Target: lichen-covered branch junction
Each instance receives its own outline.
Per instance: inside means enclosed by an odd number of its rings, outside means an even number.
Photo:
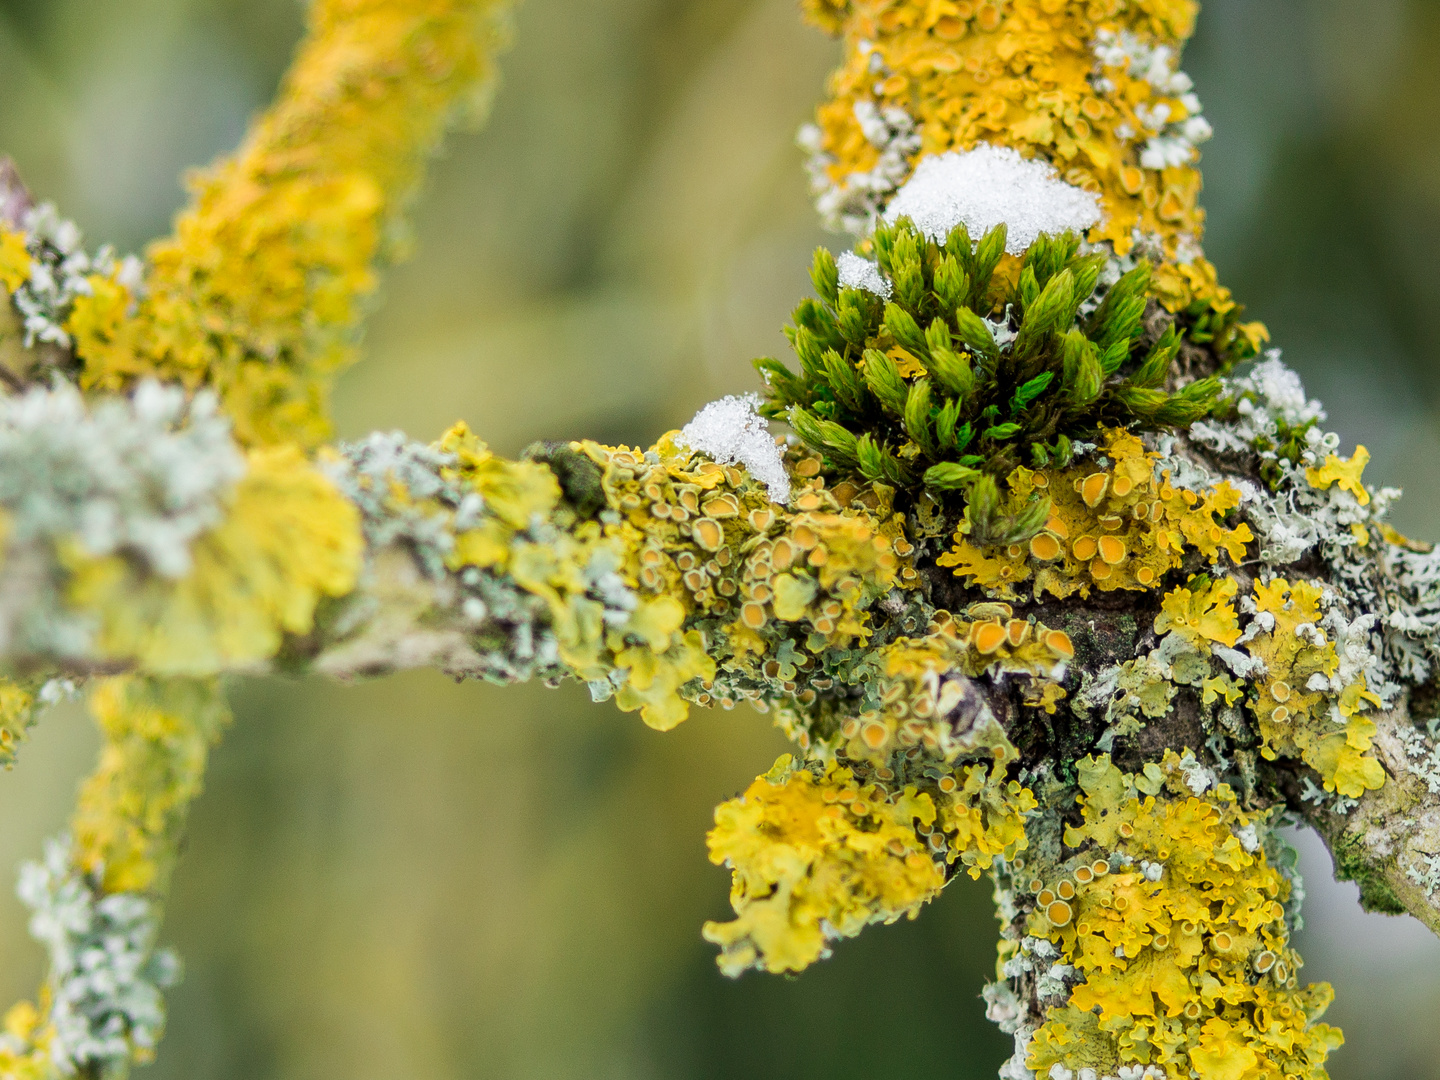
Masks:
[[[988,1015],[1016,1040],[1008,1080],[1319,1079],[1341,1033],[1321,1022],[1330,988],[1305,983],[1292,944],[1300,892],[1279,826],[1301,819],[1317,828],[1371,909],[1410,913],[1440,931],[1440,556],[1385,523],[1396,492],[1366,485],[1366,450],[1343,448],[1259,324],[1248,322],[1203,255],[1197,147],[1211,132],[1178,57],[1198,12],[1187,0],[804,0],[806,17],[844,40],[844,61],[801,141],[821,216],[849,236],[839,257],[820,251],[788,332],[794,356],[759,360],[756,392],[716,402],[648,448],[552,442],[505,461],[461,422],[429,444],[392,433],[328,445],[328,387],[357,354],[358,330],[428,157],[450,124],[483,111],[507,24],[500,0],[313,0],[307,36],[277,98],[235,153],[200,175],[173,233],[138,259],[91,251],[53,206],[34,205],[13,169],[0,175],[0,754],[13,765],[35,716],[57,699],[84,693],[106,742],[69,827],[19,879],[52,968],[36,1000],[8,1011],[0,1038],[0,1078],[117,1077],[155,1052],[175,959],[157,945],[159,916],[208,751],[228,723],[220,681],[249,673],[314,671],[348,679],[419,666],[495,681],[578,679],[656,729],[673,728],[696,706],[753,704],[783,728],[795,747],[716,813],[709,854],[732,869],[734,920],[704,925],[724,974],[801,972],[871,924],[915,916],[957,874],[993,879],[1002,935]]]

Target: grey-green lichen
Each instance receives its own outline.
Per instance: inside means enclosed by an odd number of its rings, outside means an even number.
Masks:
[[[205,392],[190,398],[179,388],[146,381],[131,395],[88,404],[75,389],[64,384],[0,399],[0,505],[7,541],[6,587],[0,597],[0,640],[8,652],[83,657],[92,646],[93,626],[65,606],[52,565],[56,555],[69,552],[95,559],[119,554],[135,559],[149,572],[171,580],[184,577],[192,568],[191,546],[199,536],[225,520],[228,496],[247,468],[214,397]]]
[[[61,217],[53,203],[44,203],[25,214],[24,223],[32,263],[30,279],[14,291],[13,301],[24,318],[27,346],[42,342],[69,348],[72,341],[63,326],[76,296],[89,295],[91,274],[107,277],[118,275],[120,281],[133,288],[138,286],[142,270],[141,262],[133,257],[120,258],[110,246],[103,247],[93,256],[84,250],[82,233],[75,223]]]
[[[160,912],[150,897],[136,893],[102,891],[96,879],[75,869],[69,837],[47,842],[44,860],[22,866],[17,893],[32,912],[30,931],[49,951],[50,1030],[45,1034],[45,1054],[61,1076],[90,1075],[107,1078],[127,1075],[132,1059],[149,1060],[164,1030],[165,1012],[161,991],[179,980],[179,961],[171,951],[155,948]],[[15,1057],[27,1056],[33,1049],[28,1040],[12,1031],[0,1034],[0,1049]]]
[[[459,449],[409,440],[395,432],[344,445],[325,465],[328,474],[359,509],[370,556],[362,593],[336,615],[331,630],[344,644],[329,661],[350,663],[376,640],[376,620],[386,620],[385,595],[399,569],[388,553],[402,553],[419,568],[414,598],[434,623],[448,622],[459,630],[465,641],[449,656],[449,673],[506,682],[535,678],[554,682],[567,674],[554,610],[536,581],[527,589],[516,580],[515,567],[495,552],[493,561],[466,558],[475,538],[504,531],[504,548],[553,552],[575,513],[557,506],[559,491],[552,473],[543,465],[519,463],[511,483],[479,484],[463,470]],[[602,627],[625,627],[640,602],[618,573],[621,557],[611,545],[595,544],[578,548],[576,587],[586,603],[594,605]],[[593,693],[609,698],[615,687],[606,680],[591,683]],[[395,659],[376,656],[374,663],[382,667]]]

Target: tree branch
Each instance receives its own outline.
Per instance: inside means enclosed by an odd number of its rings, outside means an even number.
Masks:
[[[58,1065],[107,1075],[148,1052],[160,1023],[154,915],[210,739],[222,724],[213,682],[221,674],[315,670],[346,679],[423,665],[494,681],[575,677],[659,729],[682,722],[692,705],[751,703],[769,712],[798,748],[718,811],[710,854],[732,868],[735,921],[705,927],[726,971],[798,971],[871,923],[913,916],[957,872],[994,874],[1004,936],[990,1014],[1017,1038],[1010,1080],[1320,1077],[1339,1033],[1318,1022],[1330,989],[1298,984],[1292,859],[1275,828],[1295,814],[1314,823],[1372,908],[1411,912],[1440,929],[1440,763],[1431,680],[1440,652],[1440,557],[1385,524],[1394,494],[1364,485],[1365,448],[1347,457],[1277,353],[1236,376],[1265,343],[1201,255],[1196,150],[1210,130],[1176,58],[1196,14],[1191,3],[979,5],[807,0],[810,18],[847,38],[846,59],[815,125],[802,132],[823,215],[862,238],[838,260],[822,249],[789,333],[800,368],[761,359],[767,398],[718,402],[647,450],[568,442],[506,462],[460,424],[430,446],[387,435],[319,451],[329,375],[346,361],[382,242],[453,106],[485,82],[500,4],[478,0],[315,4],[310,33],[278,102],[235,157],[215,168],[149,266],[79,249],[78,233],[0,174],[0,279],[13,302],[1,347],[17,394],[0,399],[0,658],[17,677],[0,691],[0,751],[10,753],[37,705],[77,678],[125,673],[93,691],[108,747],[77,818],[75,843],[29,874],[28,899],[55,925],[51,1012],[27,1014],[0,1048],[0,1070]],[[125,1004],[68,962],[81,939],[136,956]],[[777,445],[754,408],[796,432]]]

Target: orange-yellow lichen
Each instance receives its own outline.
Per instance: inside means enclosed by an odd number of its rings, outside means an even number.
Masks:
[[[1036,805],[1029,791],[978,765],[955,771],[930,770],[920,782],[896,786],[840,766],[804,766],[785,755],[741,796],[716,808],[716,826],[708,836],[711,861],[732,867],[731,900],[738,918],[728,923],[706,923],[704,937],[722,946],[719,966],[731,976],[753,967],[774,972],[799,971],[826,953],[829,940],[854,936],[867,925],[912,916],[945,885],[944,863],[960,861],[975,877],[999,855],[1013,856],[1025,847],[1024,818]]]
[[[719,806],[709,840],[711,861],[732,866],[731,900],[739,918],[729,923],[706,923],[704,937],[722,946],[721,969],[732,976],[754,966],[773,972],[800,971],[826,953],[827,937],[851,937],[873,921],[893,922],[904,914],[914,918],[922,904],[938,893],[945,879],[916,826],[932,827],[938,816],[932,799],[912,786],[892,795],[875,784],[862,789],[849,769],[833,768],[818,776],[784,756],[739,798]]]
[[[1370,459],[1369,451],[1363,446],[1358,446],[1351,458],[1343,459],[1334,454],[1328,454],[1323,466],[1306,469],[1307,482],[1313,487],[1324,491],[1337,483],[1341,489],[1351,493],[1362,507],[1370,504],[1371,496],[1362,479],[1363,472]]]
[[[1031,620],[1016,619],[1006,604],[977,604],[961,618],[943,610],[935,612],[923,637],[901,637],[878,649],[865,665],[867,694],[859,699],[843,700],[822,711],[822,724],[812,714],[782,706],[776,721],[806,752],[829,761],[837,753],[852,761],[884,762],[894,754],[922,753],[944,762],[975,756],[1005,764],[1016,754],[1000,726],[987,715],[973,718],[959,734],[951,718],[965,691],[966,683],[954,676],[996,674],[1021,676],[1028,699],[1052,714],[1065,691],[1056,683],[1075,651],[1068,634]]]
[[[767,487],[733,466],[717,464],[676,445],[671,434],[656,444],[653,461],[643,452],[585,442],[574,445],[603,468],[602,487],[617,518],[596,527],[623,552],[623,573],[643,597],[663,595],[677,600],[688,623],[703,621],[712,631],[711,651],[724,671],[759,681],[767,679],[777,638],[789,638],[802,656],[865,646],[872,633],[869,606],[895,588],[910,589],[919,584],[902,518],[892,507],[893,492],[882,484],[861,488],[845,481],[828,488],[817,459],[792,454],[795,485],[788,507],[772,503]]]
[[[457,459],[446,474],[485,498],[482,523],[458,533],[447,569],[494,571],[545,604],[564,665],[582,678],[618,685],[618,703],[661,729],[685,719],[688,703],[788,696],[781,721],[814,760],[798,766],[787,757],[718,812],[710,856],[733,867],[735,922],[706,925],[725,970],[797,971],[867,924],[913,915],[960,866],[972,875],[1021,853],[1034,795],[1005,772],[1018,754],[974,686],[989,676],[1015,677],[1014,703],[1055,713],[1071,637],[996,601],[930,616],[891,489],[826,481],[819,459],[789,453],[797,491],[783,508],[751,477],[662,441],[650,452],[571,444],[600,467],[603,509],[582,512],[543,465],[501,461],[461,425],[440,444]],[[313,626],[319,602],[354,587],[360,554],[355,515],[293,445],[321,437],[327,379],[346,360],[383,234],[455,96],[483,66],[471,23],[491,6],[479,0],[320,0],[311,11],[316,28],[281,101],[236,158],[210,174],[172,241],[157,248],[145,292],[97,276],[69,319],[87,387],[121,388],[148,372],[219,390],[244,442],[285,446],[254,451],[227,523],[196,543],[194,574],[177,585],[140,577],[124,560],[65,555],[69,601],[96,621],[102,653],[171,673],[258,662]],[[1072,859],[1034,898],[1025,929],[1058,944],[1083,979],[1035,1035],[1028,1064],[1039,1071],[1156,1062],[1207,1080],[1317,1077],[1339,1034],[1313,1022],[1328,1000],[1326,988],[1297,989],[1283,906],[1289,890],[1255,839],[1267,823],[1240,810],[1233,795],[1170,755],[1132,777],[1093,757],[1078,763],[1084,818],[1063,835]],[[1146,46],[1178,47],[1194,20],[1191,0],[995,0],[803,0],[812,20],[850,35],[850,57],[821,120],[836,182],[876,163],[852,107],[861,99],[901,106],[919,121],[925,154],[990,142],[1051,160],[1069,182],[1100,193],[1105,214],[1090,240],[1162,255],[1151,291],[1169,310],[1186,312],[1192,341],[1261,340],[1264,328],[1233,326],[1234,305],[1197,247],[1202,221],[1194,160],[1148,169],[1138,158],[1136,135],[1199,107],[1093,49],[1100,32],[1134,31]],[[1015,529],[1015,545],[975,546],[966,525],[940,563],[999,600],[1118,590],[1156,590],[1187,553],[1239,562],[1252,538],[1246,524],[1226,524],[1240,497],[1227,483],[1206,494],[1177,488],[1135,436],[1109,432],[1099,465],[1008,475],[1014,506],[1054,499],[1043,530]],[[76,818],[77,863],[111,890],[156,889],[221,707],[208,685],[187,702],[131,679],[100,684],[94,699],[108,745]],[[1321,631],[1315,586],[1278,581],[1256,586],[1255,611],[1275,623],[1242,645],[1266,665],[1250,696],[1268,756],[1298,752],[1340,795],[1358,796],[1384,779],[1368,749],[1375,725],[1361,713],[1380,702],[1359,675],[1337,694],[1310,687],[1340,671],[1334,644]],[[1241,644],[1235,579],[1196,576],[1166,594],[1153,628],[1190,644],[1189,660]],[[1134,699],[1145,716],[1163,716],[1180,685],[1201,687],[1205,704],[1239,702],[1245,687],[1223,674],[1181,678],[1178,665],[1160,681],[1143,671]],[[612,556],[633,607],[615,621],[586,573],[596,552]],[[1339,484],[1364,504],[1364,449],[1306,473],[1317,489]],[[30,271],[22,240],[0,231],[0,283],[14,290]],[[39,1013],[19,1011],[6,1021],[15,1038],[44,1045]],[[888,353],[902,378],[930,377],[913,353],[896,344]],[[881,597],[899,636],[872,649]]]
[[[1027,1066],[1044,1076],[1055,1066],[1112,1075],[1127,1065],[1157,1065],[1169,1075],[1192,1075],[1204,1080],[1260,1080],[1261,1076],[1323,1080],[1326,1056],[1343,1041],[1338,1030],[1317,1021],[1333,995],[1327,985],[1298,986],[1299,959],[1290,948],[1284,906],[1290,895],[1290,882],[1269,864],[1258,838],[1269,823],[1245,813],[1227,785],[1197,794],[1174,751],[1136,776],[1120,772],[1106,756],[1077,762],[1084,822],[1066,829],[1064,844],[1081,852],[1064,869],[1071,876],[1043,884],[1026,932],[1053,941],[1081,979],[1065,1005],[1049,1009],[1029,1048]],[[1073,900],[1055,899],[1073,889]]]
[[[638,711],[649,726],[667,731],[688,717],[689,706],[679,691],[695,680],[714,678],[715,668],[701,633],[685,629],[686,608],[676,594],[651,589],[643,595],[624,626],[606,626],[603,603],[590,595],[591,584],[583,572],[596,548],[614,549],[617,561],[623,557],[619,543],[598,521],[573,521],[566,511],[560,528],[551,529],[543,539],[532,538],[529,531],[536,521],[552,522],[560,512],[561,490],[552,471],[538,462],[510,462],[492,453],[464,424],[456,424],[439,443],[441,449],[455,456],[455,464],[441,471],[483,497],[486,513],[477,527],[459,533],[448,563],[455,571],[470,566],[506,573],[521,589],[545,601],[562,660],[577,677],[589,681],[607,679],[612,669],[624,670],[626,676],[614,699],[623,711]]]
[[[1191,576],[1186,586],[1167,593],[1162,603],[1162,610],[1154,622],[1156,634],[1175,632],[1204,654],[1209,654],[1212,642],[1233,648],[1241,634],[1238,618],[1233,602],[1238,590],[1238,583],[1232,578],[1210,580]]]
[[[1012,859],[1026,848],[1025,821],[1038,805],[1033,793],[1017,781],[1004,779],[1002,762],[990,766],[972,765],[958,769],[950,776],[941,775],[937,781],[939,825],[945,836],[944,849],[948,862],[958,861],[972,879],[978,879],[983,871],[991,868],[997,858]],[[938,846],[932,834],[932,848]]]
[[[1019,585],[1029,583],[1036,599],[1047,592],[1061,599],[1077,593],[1087,597],[1091,590],[1147,590],[1157,586],[1165,573],[1180,566],[1183,553],[1197,550],[1213,565],[1219,564],[1222,553],[1238,564],[1253,536],[1247,523],[1226,526],[1223,519],[1239,505],[1240,493],[1225,480],[1203,494],[1176,487],[1167,472],[1155,477],[1158,454],[1146,451],[1138,437],[1116,430],[1106,435],[1103,452],[1110,464],[1097,471],[1092,463],[1050,472],[1017,468],[1006,480],[1013,506],[1024,506],[1038,493],[1052,498],[1052,514],[1041,534],[1061,550],[1061,558],[1037,559],[1032,545],[978,546],[970,541],[967,521],[955,533],[955,547],[937,560],[971,585],[1006,599],[1017,599]]]
[[[1182,232],[1197,235],[1203,220],[1197,206],[1200,178],[1192,163],[1166,170],[1141,169],[1133,135],[1123,139],[1116,129],[1145,130],[1135,106],[1165,105],[1173,117],[1184,118],[1185,104],[1121,69],[1106,69],[1115,89],[1098,92],[1089,78],[1097,63],[1090,47],[1100,29],[1139,31],[1157,44],[1177,49],[1191,31],[1197,5],[1188,1],[1105,5],[1104,13],[1088,11],[1084,5],[1022,0],[1003,5],[904,0],[898,3],[854,3],[846,24],[847,60],[832,82],[832,99],[818,111],[825,149],[837,159],[829,171],[836,181],[874,166],[879,150],[866,138],[852,110],[857,99],[901,106],[915,118],[926,154],[970,147],[980,142],[1009,146],[1050,159],[1070,183],[1101,192],[1107,222],[1091,239],[1110,239],[1128,252],[1135,227],[1175,241]],[[891,75],[877,80],[872,57],[877,55]]]
[[[806,7],[818,26],[845,34],[846,59],[831,81],[831,99],[818,110],[819,142],[829,180],[842,187],[851,176],[874,169],[882,151],[866,134],[855,109],[857,104],[905,109],[917,128],[921,156],[990,143],[1049,161],[1067,182],[1099,194],[1103,217],[1088,239],[1110,242],[1120,255],[1130,252],[1140,237],[1155,238],[1163,254],[1152,291],[1171,311],[1209,307],[1232,332],[1234,303],[1199,250],[1204,215],[1198,204],[1201,181],[1193,149],[1161,165],[1143,153],[1148,140],[1169,125],[1182,125],[1199,105],[1187,91],[1188,81],[1096,51],[1103,35],[1132,34],[1144,48],[1164,48],[1172,59],[1192,31],[1197,7],[1193,0],[1123,0],[1086,4],[1036,0],[973,3],[954,0],[858,0],[847,5],[813,2]],[[1263,327],[1255,323],[1237,330],[1255,349],[1266,337]]]

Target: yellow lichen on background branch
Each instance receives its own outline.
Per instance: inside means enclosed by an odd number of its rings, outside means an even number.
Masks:
[[[139,571],[118,555],[95,559],[72,552],[67,559],[70,603],[98,620],[97,647],[103,657],[135,664],[151,674],[202,675],[263,663],[276,655],[286,635],[304,635],[312,629],[315,607],[322,598],[344,596],[354,588],[361,568],[362,540],[357,511],[292,445],[257,449],[248,455],[246,476],[235,487],[225,522],[195,543],[192,572],[176,582]]]
[[[26,865],[18,891],[27,904],[44,913],[32,928],[51,950],[53,970],[35,1005],[22,1001],[6,1013],[0,1048],[0,1076],[8,1080],[47,1080],[58,1075],[124,1076],[130,1064],[151,1061],[165,1022],[159,990],[175,981],[179,970],[172,954],[154,950],[159,911],[174,865],[190,804],[199,795],[209,751],[230,718],[216,680],[157,680],[125,677],[100,681],[91,692],[91,707],[104,738],[99,765],[82,786],[69,837],[51,844],[44,863]]]
[[[71,463],[83,435],[112,434],[111,462],[132,468],[134,451],[158,445],[147,476],[110,488],[111,505],[68,534],[63,526],[21,533],[6,561],[48,554],[59,574],[29,576],[23,591],[69,613],[33,624],[27,632],[91,655],[91,667],[141,666],[148,676],[101,682],[91,701],[104,738],[99,768],[83,788],[72,834],[22,875],[22,895],[36,911],[62,912],[35,923],[53,958],[49,981],[37,1004],[10,1011],[0,1043],[0,1074],[10,1079],[72,1074],[119,1076],[151,1056],[164,1024],[160,990],[175,977],[172,960],[154,949],[159,910],[189,805],[199,792],[208,748],[227,716],[214,674],[271,663],[284,644],[313,632],[317,607],[353,592],[362,571],[361,515],[303,453],[329,435],[328,394],[333,375],[353,360],[379,262],[405,254],[404,212],[446,127],[484,109],[509,5],[498,0],[317,0],[308,7],[308,32],[276,103],[258,119],[239,151],[192,179],[192,201],[170,239],[152,246],[144,273],[132,260],[74,255],[79,232],[41,208],[28,235],[0,222],[0,276],[8,319],[12,299],[24,316],[24,345],[51,349],[38,364],[22,353],[11,377],[45,382],[56,367],[88,392],[133,393],[134,407],[111,408],[88,429],[78,394],[31,397],[30,403],[59,421],[55,460]],[[2,755],[8,759],[33,710],[30,687],[7,684]],[[218,395],[225,421],[154,387],[153,378]],[[45,475],[34,445],[9,451]],[[191,516],[178,534],[163,519],[183,506]],[[153,681],[152,675],[212,675],[209,681]],[[243,460],[228,443],[231,433],[250,452]],[[168,457],[169,478],[153,468]],[[58,487],[60,502],[78,493]]]
[[[77,866],[100,882],[105,892],[163,893],[176,854],[175,847],[191,802],[199,795],[210,745],[218,739],[230,719],[228,708],[215,681],[163,680],[123,677],[101,681],[91,692],[90,705],[105,741],[97,771],[83,784],[72,825]]]
[[[115,279],[95,279],[93,296],[80,298],[68,323],[82,364],[80,382],[86,388],[119,390],[148,375],[217,389],[241,441],[249,445],[293,441],[311,446],[329,435],[328,396],[332,376],[354,360],[362,315],[376,286],[376,261],[405,253],[403,213],[442,134],[459,116],[475,115],[486,103],[507,6],[499,0],[317,0],[309,9],[309,32],[276,102],[256,123],[238,152],[192,179],[193,205],[179,216],[173,237],[151,247],[149,272],[138,291]]]

